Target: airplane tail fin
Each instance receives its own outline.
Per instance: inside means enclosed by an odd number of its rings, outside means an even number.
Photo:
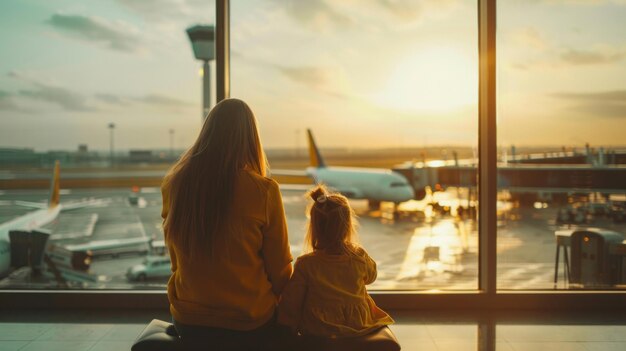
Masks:
[[[326,167],[325,163],[317,147],[310,129],[307,129],[309,149],[310,162],[310,166],[312,167],[321,168]]]
[[[60,188],[60,162],[57,160],[55,163],[53,174],[53,179],[52,177],[49,205],[51,208],[55,207],[59,204],[60,200],[60,194],[59,196]]]

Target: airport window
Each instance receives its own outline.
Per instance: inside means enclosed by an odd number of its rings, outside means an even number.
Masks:
[[[351,198],[359,217],[361,242],[378,262],[379,274],[373,289],[424,289],[477,290],[477,244],[475,171],[477,139],[477,22],[475,2],[463,1],[456,3],[375,4],[365,7],[355,3],[235,1],[231,10],[231,96],[246,99],[257,116],[273,177],[285,185],[283,193],[294,257],[302,252],[306,202],[301,185],[312,185],[307,140],[309,131],[331,173],[335,166],[357,167],[342,184],[320,172],[315,177]],[[76,0],[44,5],[5,4],[4,18],[15,21],[13,36],[46,46],[45,55],[31,55],[27,47],[17,47],[0,66],[4,73],[2,84],[3,148],[2,163],[6,173],[2,195],[3,223],[22,218],[58,198],[48,194],[56,160],[60,161],[59,201],[62,209],[55,220],[43,216],[35,229],[11,224],[5,242],[34,231],[49,233],[41,261],[4,262],[14,270],[2,283],[3,288],[46,289],[56,287],[111,289],[164,289],[167,278],[151,257],[165,254],[160,215],[160,180],[170,164],[195,137],[206,110],[201,84],[205,65],[195,59],[190,40],[203,34],[196,24],[213,23],[211,2],[172,2],[170,9],[121,2],[101,3],[89,8]],[[440,163],[468,165],[462,174],[435,175],[423,169]],[[27,126],[38,114],[41,119],[35,128]],[[72,52],[72,65],[67,65],[66,52]],[[445,184],[447,176],[458,180]]]
[[[545,2],[499,1],[498,6],[498,187],[498,288],[518,290],[549,289],[622,289],[626,286],[626,259],[624,242],[626,230],[626,184],[625,153],[626,107],[623,94],[626,88],[626,61],[623,54],[626,40],[622,34],[626,29],[626,5],[613,2]]]
[[[378,290],[477,290],[477,277],[476,174],[474,151],[477,146],[477,95],[478,75],[476,2],[460,1],[445,4],[433,1],[397,2],[372,2],[365,6],[358,2],[292,1],[232,1],[231,6],[231,95],[248,101],[257,115],[273,176],[282,183],[311,183],[310,175],[347,195],[359,217],[359,240],[378,264],[378,278],[371,288]],[[306,200],[301,189],[290,190],[285,186],[283,191],[293,255],[302,253]],[[326,167],[317,169],[308,151],[310,131]],[[462,173],[438,175],[426,167],[441,165],[464,165]],[[368,183],[367,176],[375,176],[373,183]]]
[[[3,55],[0,70],[0,291],[60,290],[123,290],[124,298],[117,301],[113,292],[103,300],[127,306],[156,294],[161,305],[171,263],[162,239],[160,182],[167,169],[196,136],[207,109],[220,95],[220,78],[230,84],[230,96],[247,100],[256,115],[274,179],[281,183],[293,256],[301,254],[306,220],[304,190],[320,179],[350,198],[359,218],[361,242],[378,264],[379,278],[371,287],[388,307],[427,306],[467,307],[469,301],[480,305],[537,306],[537,301],[564,301],[573,306],[585,302],[610,304],[618,300],[605,293],[572,294],[570,290],[618,290],[626,287],[624,154],[626,57],[624,37],[626,6],[616,1],[572,2],[498,1],[497,62],[498,86],[486,84],[482,63],[497,59],[479,40],[481,33],[495,39],[496,27],[480,16],[486,5],[495,8],[496,0],[385,2],[279,1],[233,1],[230,5],[230,78],[222,76],[206,41],[215,34],[215,1],[163,1],[162,7],[126,1],[64,1],[51,3],[9,2],[0,5],[0,20],[12,29],[0,33]],[[496,107],[484,113],[479,103],[485,92],[497,101],[497,134],[488,134],[495,129]],[[568,290],[550,300],[546,294],[528,298],[527,290]],[[99,304],[103,296],[84,294],[82,305]],[[484,185],[497,180],[497,189],[489,190]],[[418,294],[426,290],[453,294]],[[482,128],[483,117],[494,126]],[[367,181],[374,173],[381,181]]]
[[[197,135],[207,104],[215,101],[215,89],[210,85],[206,91],[214,93],[208,99],[203,96],[204,77],[215,78],[213,50],[203,51],[202,41],[214,35],[215,1],[166,1],[160,2],[63,0],[54,2],[9,1],[0,4],[0,21],[7,26],[0,36],[2,55],[0,66],[0,227],[0,289],[164,289],[169,273],[169,259],[165,254],[160,214],[161,205],[160,182],[169,166]],[[60,182],[49,185],[54,177]],[[56,160],[59,166],[58,175],[55,171]]]

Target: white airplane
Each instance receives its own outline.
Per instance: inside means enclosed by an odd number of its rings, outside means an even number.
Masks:
[[[14,202],[19,205],[35,208],[38,209],[24,215],[0,224],[0,277],[3,277],[9,273],[11,261],[10,243],[9,232],[14,230],[18,231],[30,231],[38,229],[55,220],[62,211],[76,209],[97,203],[97,201],[90,201],[75,203],[63,204],[59,203],[60,196],[59,194],[60,186],[59,182],[60,172],[59,161],[56,161],[51,186],[51,195],[48,204],[22,201]]]
[[[349,198],[356,199],[369,199],[370,209],[378,208],[381,201],[392,202],[396,204],[410,200],[414,198],[414,190],[405,177],[400,174],[388,169],[341,167],[327,167],[314,140],[311,130],[307,129],[309,149],[310,165],[304,173],[310,177],[318,184],[324,184]],[[295,175],[295,171],[272,171],[272,174]]]
[[[92,257],[109,255],[116,257],[122,254],[129,253],[148,254],[150,250],[150,246],[151,238],[144,236],[140,237],[123,239],[113,239],[94,241],[82,244],[65,245],[64,248],[72,252],[90,252]]]

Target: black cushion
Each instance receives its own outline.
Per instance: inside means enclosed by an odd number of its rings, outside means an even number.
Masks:
[[[153,319],[142,332],[136,340],[131,349],[133,351],[176,351],[183,350],[181,339],[179,337],[174,326],[170,323],[161,320]]]
[[[322,351],[399,351],[401,348],[394,334],[389,328],[385,326],[371,333],[357,337],[350,337],[333,339],[314,337],[301,337],[294,347],[286,347],[291,351],[301,350]],[[141,333],[131,348],[132,351],[179,351],[187,349],[198,349],[192,344],[188,344],[184,346],[174,326],[170,323],[161,320],[153,319]],[[221,345],[213,344],[221,350],[229,350],[230,348]],[[277,346],[276,349],[284,349],[284,347]]]
[[[309,337],[303,337],[303,344],[305,349],[311,351],[315,350],[334,351],[399,351],[401,348],[393,332],[386,326],[363,336],[331,339],[327,338]]]

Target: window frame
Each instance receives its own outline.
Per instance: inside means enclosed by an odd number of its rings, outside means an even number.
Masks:
[[[626,310],[626,291],[557,291],[547,290],[525,291],[497,290],[497,235],[496,216],[497,184],[496,153],[497,149],[496,116],[496,0],[477,0],[478,20],[479,82],[479,188],[479,227],[478,290],[472,291],[372,291],[371,295],[382,308],[390,309],[455,310],[482,310],[517,309],[570,311],[591,310],[604,310],[611,311]],[[161,309],[169,306],[166,291],[126,290],[0,290],[0,309],[74,309],[78,308],[97,309],[129,308],[134,309]],[[217,101],[230,97],[230,0],[216,0],[216,35]]]

